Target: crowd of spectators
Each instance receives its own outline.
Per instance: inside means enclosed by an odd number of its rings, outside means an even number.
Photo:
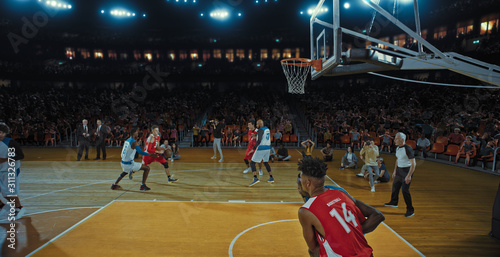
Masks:
[[[313,85],[306,90],[306,94],[298,99],[302,108],[320,141],[326,138],[338,142],[343,135],[351,135],[353,130],[374,132],[383,139],[387,131],[392,136],[398,131],[406,133],[410,139],[417,140],[423,132],[433,142],[439,136],[449,136],[458,128],[460,132],[478,139],[486,132],[489,139],[496,139],[497,144],[500,136],[500,92],[495,89],[478,89],[443,87],[411,84],[382,79],[373,79],[366,83],[354,83],[347,85],[329,85],[325,91],[325,85]]]
[[[100,119],[112,130],[109,134],[108,142],[116,144],[127,138],[127,130],[132,126],[137,126],[143,129],[148,129],[154,124],[162,126],[165,139],[179,138],[190,126],[194,124],[195,120],[210,103],[209,100],[213,93],[211,89],[202,87],[180,87],[169,90],[165,88],[158,88],[147,90],[136,84],[132,85],[127,85],[117,88],[88,85],[72,86],[61,86],[26,83],[8,87],[0,87],[0,96],[4,99],[0,104],[0,120],[7,122],[11,126],[13,136],[23,144],[40,145],[54,144],[52,141],[69,140],[72,132],[74,132],[83,119],[88,119],[91,126],[95,126],[95,120]],[[177,133],[171,133],[175,129]]]
[[[234,133],[242,132],[246,130],[248,122],[255,123],[257,119],[263,119],[265,126],[270,127],[273,137],[276,131],[282,134],[295,134],[292,118],[292,114],[286,101],[283,91],[272,85],[260,85],[262,86],[240,87],[235,87],[230,90],[227,90],[218,94],[218,98],[212,103],[212,112],[211,117],[220,119],[226,124],[227,132],[225,135],[224,143],[231,141],[231,135],[237,135]],[[235,131],[237,127],[240,131]]]

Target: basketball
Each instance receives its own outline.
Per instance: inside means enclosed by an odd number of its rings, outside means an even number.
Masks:
[[[170,149],[166,149],[164,153],[164,156],[168,157],[172,156],[172,150]]]

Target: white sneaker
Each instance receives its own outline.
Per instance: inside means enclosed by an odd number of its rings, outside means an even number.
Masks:
[[[364,177],[364,173],[360,172],[360,173],[355,176],[359,177]]]
[[[212,156],[211,159],[216,159],[217,157],[216,156]]]
[[[217,162],[223,162],[225,160],[222,158]]]
[[[248,168],[243,171],[244,174],[248,173],[251,169],[252,168]]]
[[[373,185],[371,188],[371,192],[375,192],[375,187]]]
[[[259,169],[259,175],[262,176],[263,174],[263,173],[262,169]]]
[[[171,162],[174,162],[174,159],[172,157]]]

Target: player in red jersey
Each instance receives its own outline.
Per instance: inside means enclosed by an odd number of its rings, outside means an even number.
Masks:
[[[320,158],[305,158],[299,164],[299,169],[301,174],[299,190],[302,195],[310,196],[309,200],[299,209],[299,219],[303,229],[303,236],[309,248],[309,252],[310,256],[319,256],[323,257],[338,256],[351,256],[368,257],[373,256],[373,250],[368,244],[363,234],[365,234],[373,231],[385,218],[381,212],[370,206],[352,197],[341,190],[337,190],[325,188],[324,183],[327,166]]]
[[[147,166],[153,162],[158,162],[162,164],[168,177],[168,183],[175,182],[179,180],[172,178],[169,167],[168,162],[162,155],[167,149],[160,147],[160,140],[159,127],[155,124],[152,128],[152,132],[145,142],[145,151],[151,154],[155,153],[159,154],[157,157],[143,156],[142,163]]]
[[[248,128],[246,132],[245,132],[239,136],[235,137],[233,141],[238,139],[239,137],[243,137],[243,135],[248,135],[248,145],[244,159],[244,161],[247,166],[247,167],[243,172],[243,173],[247,173],[251,170],[249,162],[251,159],[253,155],[253,147],[255,146],[257,139],[256,141],[257,130],[256,130],[254,122],[248,122]],[[263,175],[262,170],[262,163],[259,163],[259,175]]]

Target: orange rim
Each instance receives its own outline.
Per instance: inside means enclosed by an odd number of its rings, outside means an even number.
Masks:
[[[304,67],[311,66],[317,71],[321,70],[322,68],[322,61],[321,59],[315,60],[313,60],[305,58],[287,58],[289,59],[285,59],[281,60],[281,64],[286,65],[291,65],[299,67]]]

